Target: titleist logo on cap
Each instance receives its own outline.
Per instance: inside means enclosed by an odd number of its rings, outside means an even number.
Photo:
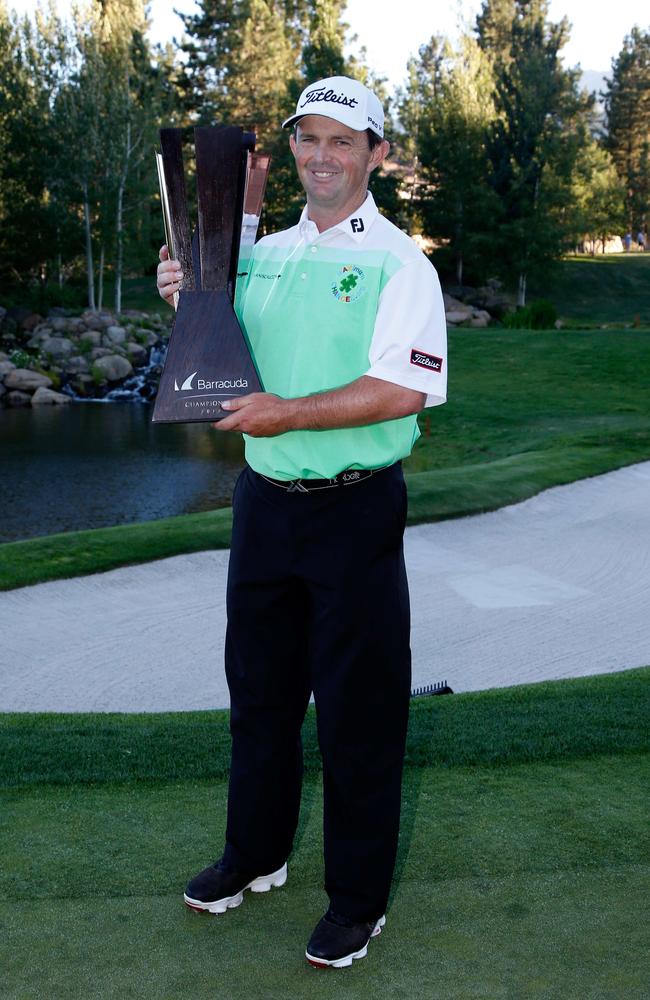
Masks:
[[[329,102],[353,108],[357,106],[358,102],[356,98],[352,98],[348,97],[344,94],[338,94],[334,91],[323,87],[308,92],[298,106],[303,107],[308,104],[316,102]]]

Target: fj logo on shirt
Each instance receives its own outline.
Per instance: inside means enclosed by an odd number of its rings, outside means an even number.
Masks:
[[[366,292],[365,275],[362,269],[355,265],[348,264],[343,266],[339,272],[336,280],[332,282],[331,290],[336,299],[340,302],[345,303],[349,303],[357,301]]]
[[[354,233],[360,233],[364,232],[365,228],[363,220],[359,218],[355,218],[350,220],[351,228]]]
[[[414,349],[411,352],[410,360],[411,364],[433,371],[440,373],[442,371],[443,359]]]

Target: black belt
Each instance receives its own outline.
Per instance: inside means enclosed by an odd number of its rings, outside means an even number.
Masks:
[[[259,476],[267,482],[288,492],[298,492],[302,493],[356,484],[382,471],[387,467],[364,470],[348,469],[329,479],[311,479],[277,480],[258,473]]]

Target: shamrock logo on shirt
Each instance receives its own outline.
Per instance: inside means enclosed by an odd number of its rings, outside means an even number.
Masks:
[[[346,294],[349,294],[356,285],[357,285],[358,281],[357,277],[353,274],[349,274],[339,285],[340,290]]]
[[[362,269],[356,265],[348,264],[340,268],[336,281],[332,282],[331,288],[332,293],[339,302],[344,303],[352,303],[358,300],[366,292],[366,277]]]

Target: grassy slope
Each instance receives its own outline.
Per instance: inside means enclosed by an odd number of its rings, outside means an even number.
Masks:
[[[488,510],[531,496],[542,489],[650,458],[650,403],[645,374],[650,368],[650,333],[636,330],[575,332],[457,331],[450,333],[450,403],[425,413],[421,419],[422,435],[406,465],[411,500],[410,523]],[[226,510],[124,526],[34,539],[0,545],[0,589],[106,569],[183,552],[228,546],[231,514]]]
[[[412,706],[406,760],[408,765],[451,767],[561,759],[567,756],[586,757],[607,752],[650,751],[650,668],[589,678],[536,684],[478,693],[414,699]],[[0,714],[0,787],[19,789],[42,784],[85,784],[223,778],[228,772],[230,742],[227,710],[226,711],[137,714],[49,714],[31,713]],[[304,727],[305,767],[312,774],[320,769],[313,709],[309,709]]]
[[[650,951],[647,776],[649,763],[650,669],[617,675],[415,702],[405,783],[403,824],[395,890],[384,935],[372,944],[368,960],[341,974],[315,973],[301,958],[306,936],[326,904],[322,890],[321,789],[313,754],[304,792],[301,821],[286,888],[269,896],[247,897],[244,906],[222,918],[200,918],[183,910],[179,896],[186,877],[211,859],[222,836],[226,790],[224,777],[210,777],[208,725],[216,726],[216,759],[226,752],[222,712],[153,717],[114,717],[64,717],[33,716],[1,718],[5,747],[0,832],[3,854],[0,954],[0,989],[4,1000],[122,998],[176,1000],[180,997],[274,1000],[370,996],[438,1000],[646,1000],[647,956]],[[8,787],[13,761],[24,787]],[[130,771],[120,764],[127,751],[139,761]]]
[[[584,320],[594,323],[636,324],[650,325],[650,254],[629,253],[612,255],[568,257],[557,264],[551,278],[542,283],[532,283],[530,298],[542,296],[553,302],[560,316],[574,320]]]

